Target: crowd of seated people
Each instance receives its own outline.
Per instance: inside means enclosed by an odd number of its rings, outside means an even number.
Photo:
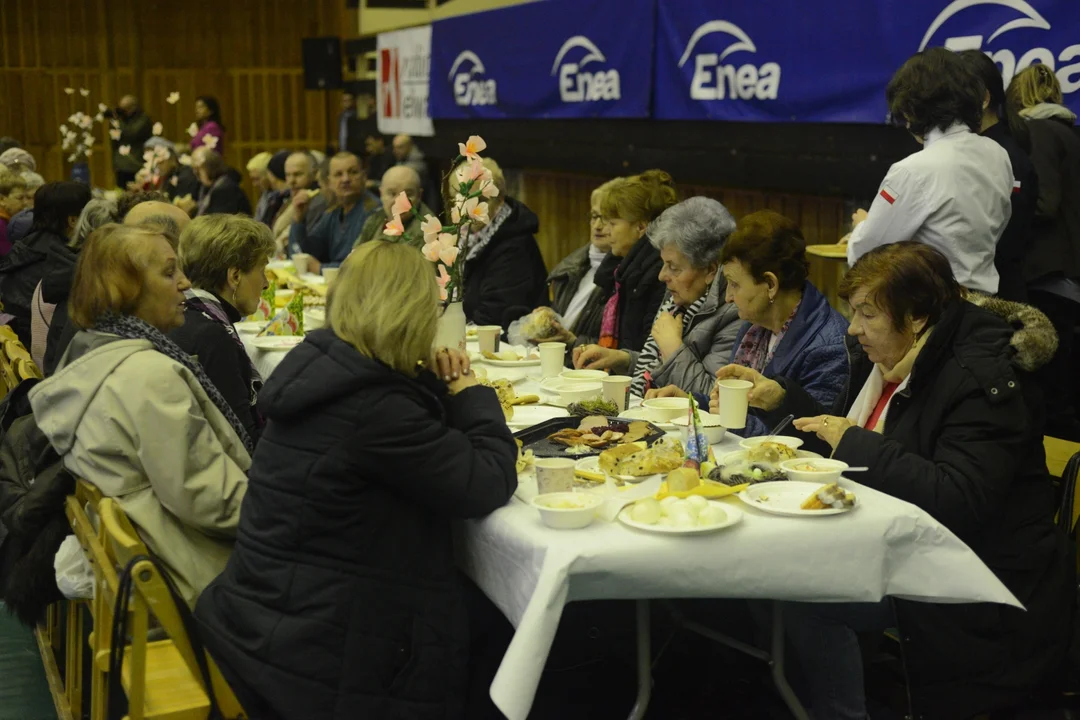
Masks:
[[[0,154],[0,299],[7,320],[47,376],[27,391],[33,420],[66,471],[115,498],[192,608],[209,650],[251,717],[297,719],[349,716],[462,718],[470,663],[465,605],[453,553],[453,521],[484,516],[508,502],[516,487],[517,448],[494,391],[480,385],[464,352],[433,346],[440,304],[435,272],[416,246],[430,182],[412,140],[396,138],[376,179],[354,153],[265,152],[246,165],[258,196],[254,209],[223,157],[225,131],[215,99],[201,97],[190,169],[171,148],[155,187],[104,200],[74,181],[35,184],[22,154]],[[1054,524],[1054,498],[1042,446],[1043,434],[1069,433],[1073,327],[1080,302],[1075,259],[1080,258],[1080,149],[1053,73],[1033,65],[1005,88],[979,55],[928,50],[907,61],[886,93],[892,114],[925,148],[891,167],[872,207],[856,214],[840,295],[851,307],[848,321],[809,280],[805,239],[797,221],[769,209],[735,217],[719,200],[681,196],[671,175],[659,168],[607,181],[592,192],[589,239],[548,272],[535,238],[540,224],[495,160],[482,160],[497,193],[488,199],[489,222],[462,230],[462,305],[469,322],[506,327],[541,306],[559,315],[543,338],[567,343],[567,366],[629,375],[635,396],[695,398],[701,409],[719,410],[718,379],[743,379],[752,384],[745,436],[762,435],[789,414],[808,448],[868,469],[862,483],[923,509],[963,540],[1028,609],[888,600],[874,605],[787,604],[787,626],[815,717],[867,718],[863,660],[856,635],[902,624],[913,690],[949,717],[989,710],[1054,678],[1066,660],[1076,612],[1076,576],[1070,541]],[[263,378],[233,326],[258,306],[270,259],[310,254],[309,271],[341,267],[328,295],[326,328],[312,332]],[[403,235],[382,232],[401,193],[419,210]],[[28,235],[12,231],[20,214],[29,216]],[[0,467],[0,523],[8,511]]]

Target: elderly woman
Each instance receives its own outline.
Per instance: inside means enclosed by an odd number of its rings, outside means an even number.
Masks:
[[[827,300],[807,279],[808,267],[805,255],[805,243],[800,229],[793,221],[773,211],[760,211],[743,217],[723,248],[721,261],[727,282],[726,299],[737,306],[739,317],[746,321],[736,339],[732,363],[750,368],[768,378],[787,378],[798,383],[821,404],[828,407],[843,397],[849,379],[849,363],[845,340],[846,320],[829,305]],[[744,435],[749,437],[766,434],[770,427],[755,410],[748,417]],[[713,386],[710,407],[714,412],[718,409],[717,390]]]
[[[92,232],[105,224],[117,222],[119,217],[116,203],[110,200],[93,199],[84,207],[77,222],[67,249],[55,248],[50,259],[50,268],[35,290],[31,304],[31,356],[38,367],[43,369],[47,340],[57,306],[67,302],[73,280],[74,271],[79,252]],[[59,322],[66,322],[69,313],[65,310],[60,313]]]
[[[618,184],[621,179],[616,178],[595,188],[591,194],[590,217],[591,236],[589,243],[574,251],[561,261],[548,276],[551,299],[550,308],[562,318],[562,323],[552,319],[549,332],[543,337],[530,338],[533,342],[560,341],[572,347],[579,334],[588,337],[599,337],[603,311],[613,289],[613,274],[622,259],[611,254],[611,234],[601,212],[601,201],[608,190]]]
[[[842,281],[840,291],[854,310],[849,332],[857,341],[853,348],[851,394],[842,404],[820,403],[793,379],[769,379],[746,367],[723,368],[718,376],[744,378],[754,383],[750,402],[773,418],[794,413],[798,428],[814,433],[832,449],[834,458],[871,469],[858,478],[867,485],[924,509],[963,540],[1026,607],[1026,611],[998,605],[945,605],[895,600],[917,715],[937,717],[968,717],[992,711],[1000,700],[1039,685],[1059,670],[1069,640],[1076,586],[1065,536],[1054,528],[1054,494],[1046,469],[1041,432],[1042,403],[1028,375],[1054,353],[1054,333],[1044,315],[1026,306],[978,296],[986,310],[964,300],[947,258],[928,245],[910,242],[881,247],[863,256]],[[866,718],[861,661],[855,630],[879,630],[893,624],[885,605],[789,605],[787,630],[809,680],[815,717]]]
[[[205,591],[195,611],[208,647],[250,716],[297,720],[340,717],[461,717],[467,656],[464,607],[452,550],[452,519],[481,517],[507,502],[516,488],[516,446],[494,392],[477,384],[465,356],[441,348],[432,358],[439,294],[430,265],[413,247],[372,241],[357,248],[345,262],[328,300],[329,329],[314,331],[282,361],[261,392],[260,407],[268,421],[254,459],[236,549],[223,574]]]
[[[631,391],[638,396],[653,388],[671,384],[688,392],[707,393],[713,384],[715,372],[728,361],[740,326],[738,308],[732,303],[724,301],[726,282],[720,270],[720,252],[737,224],[723,205],[709,198],[693,197],[666,210],[648,226],[648,241],[658,250],[663,263],[658,276],[668,291],[655,317],[651,334],[640,352],[607,349],[594,344],[574,349],[574,364],[576,368],[604,369],[632,375]]]
[[[201,185],[194,215],[199,216],[221,213],[251,215],[250,203],[245,193],[229,173],[229,169],[221,154],[203,146],[192,154],[192,166]]]
[[[523,315],[542,303],[546,296],[546,268],[534,236],[540,226],[536,215],[523,203],[507,194],[506,180],[502,170],[492,158],[483,158],[483,165],[492,174],[492,182],[499,194],[487,200],[489,223],[471,231],[460,249],[466,256],[463,273],[463,308],[467,319],[479,325],[501,325],[505,328],[513,320]],[[463,167],[464,163],[456,168],[452,178]]]
[[[244,427],[198,363],[170,340],[166,334],[184,323],[185,291],[190,287],[172,246],[162,234],[148,229],[110,224],[92,234],[78,260],[71,296],[72,319],[82,330],[73,338],[58,372],[34,387],[29,396],[36,420],[72,475],[93,483],[105,496],[116,498],[150,549],[163,562],[183,598],[192,606],[202,589],[221,572],[232,549],[242,499],[246,491],[252,443]]]
[[[182,268],[192,285],[186,294],[185,324],[170,333],[170,338],[188,354],[197,357],[206,374],[218,389],[252,439],[257,441],[263,424],[255,406],[263,379],[253,364],[233,324],[257,310],[262,291],[268,286],[265,269],[275,246],[269,228],[253,219],[228,215],[211,215],[193,219],[181,234],[178,252]]]

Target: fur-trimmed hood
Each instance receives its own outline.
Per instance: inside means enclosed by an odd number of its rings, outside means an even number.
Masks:
[[[1033,306],[1005,300],[973,291],[967,291],[966,300],[1004,319],[1014,330],[1010,345],[1015,351],[1014,363],[1024,371],[1032,372],[1046,364],[1051,360],[1058,346],[1058,336],[1048,317]]]

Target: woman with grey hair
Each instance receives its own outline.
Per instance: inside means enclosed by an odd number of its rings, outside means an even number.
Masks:
[[[726,284],[718,261],[727,238],[736,226],[734,218],[721,203],[706,197],[692,197],[667,209],[648,226],[647,237],[659,251],[663,264],[658,278],[667,286],[667,292],[654,321],[651,334],[640,352],[612,349],[589,345],[574,349],[575,368],[603,369],[631,374],[631,392],[644,396],[653,388],[674,385],[691,392],[706,393],[711,389],[717,370],[728,362],[741,324],[735,304],[725,302]]]
[[[92,199],[83,208],[76,222],[66,249],[53,248],[48,258],[49,268],[36,288],[31,301],[31,356],[39,368],[43,368],[47,346],[47,340],[51,326],[56,322],[61,329],[67,321],[67,310],[66,305],[73,279],[74,271],[79,252],[89,235],[104,224],[119,222],[117,206],[114,201],[103,199]],[[57,313],[58,305],[62,309]]]

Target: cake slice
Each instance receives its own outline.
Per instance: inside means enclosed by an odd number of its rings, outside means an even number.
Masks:
[[[851,508],[855,503],[855,497],[853,493],[842,488],[835,482],[821,487],[802,503],[801,509],[806,510],[838,509]]]

